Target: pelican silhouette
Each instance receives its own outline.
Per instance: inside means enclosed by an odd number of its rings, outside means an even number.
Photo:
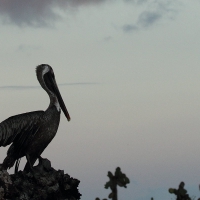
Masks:
[[[6,146],[11,144],[7,152],[7,156],[1,165],[2,168],[7,170],[15,165],[15,174],[18,170],[19,164],[21,157],[26,156],[27,160],[24,170],[27,171],[31,169],[38,158],[40,158],[42,153],[55,136],[59,125],[61,109],[65,115],[68,121],[70,121],[70,117],[56,83],[55,76],[52,67],[47,64],[42,64],[36,67],[36,72],[37,78],[41,86],[48,94],[50,99],[50,103],[48,107],[45,111],[37,111],[25,113],[13,116],[7,119],[0,123],[0,146]]]

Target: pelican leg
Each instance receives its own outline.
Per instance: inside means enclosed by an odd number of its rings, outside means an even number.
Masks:
[[[15,175],[18,171],[19,165],[21,158],[20,158],[16,160],[15,167]]]
[[[30,158],[28,154],[26,154],[27,163],[24,170],[27,171],[27,168],[29,167],[30,170],[31,170],[32,172],[34,172],[33,166],[31,162]],[[29,165],[27,165],[28,163]],[[28,167],[27,166],[28,166]]]
[[[16,159],[15,158],[11,156],[7,156],[4,160],[2,164],[0,166],[0,170],[7,170],[7,169],[12,167],[14,164]]]

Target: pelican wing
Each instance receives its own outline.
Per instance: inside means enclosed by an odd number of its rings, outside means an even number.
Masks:
[[[12,143],[13,142],[15,146],[21,148],[29,140],[30,141],[37,131],[39,127],[39,124],[41,117],[44,113],[44,111],[34,111],[36,112],[31,112],[17,115],[10,117],[2,122],[0,124],[0,146],[6,146]]]

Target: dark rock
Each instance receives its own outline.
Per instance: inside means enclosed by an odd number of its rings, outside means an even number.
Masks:
[[[27,172],[23,171],[19,171],[18,173],[10,175],[8,173],[6,170],[0,170],[0,200],[79,200],[81,196],[78,190],[78,186],[80,181],[71,177],[67,174],[64,174],[64,170],[56,170],[52,168],[49,160],[40,158],[38,166],[33,167],[33,171]]]

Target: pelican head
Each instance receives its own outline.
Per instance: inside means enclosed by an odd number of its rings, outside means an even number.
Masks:
[[[37,78],[42,87],[48,94],[50,98],[50,105],[53,104],[55,105],[58,111],[60,111],[60,107],[61,108],[66,117],[69,122],[70,120],[70,116],[65,105],[61,95],[60,93],[56,82],[54,73],[52,67],[47,64],[42,64],[36,67],[36,72]]]

